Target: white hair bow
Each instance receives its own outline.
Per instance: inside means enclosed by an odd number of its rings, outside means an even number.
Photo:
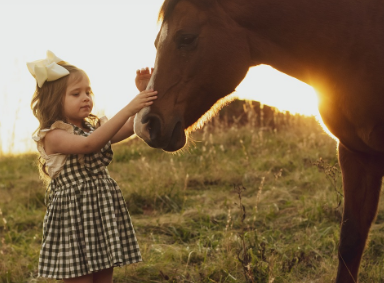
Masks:
[[[62,77],[69,75],[69,71],[63,67],[57,64],[58,63],[63,61],[63,60],[55,56],[54,53],[48,50],[47,53],[47,58],[27,63],[27,68],[28,66],[29,71],[35,78],[40,89],[46,81],[54,81]]]

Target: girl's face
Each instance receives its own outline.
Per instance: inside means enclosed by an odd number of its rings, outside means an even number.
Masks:
[[[89,79],[86,75],[82,75],[81,79],[74,79],[75,78],[70,76],[68,79],[68,83],[64,99],[63,108],[63,112],[67,122],[75,125],[82,128],[84,119],[89,116],[93,108],[92,91],[90,85]]]

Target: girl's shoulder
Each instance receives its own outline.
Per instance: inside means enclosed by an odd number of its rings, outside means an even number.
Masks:
[[[73,135],[74,131],[73,126],[62,121],[57,121],[52,124],[50,128],[46,129],[42,129],[38,131],[36,135],[33,136],[33,139],[36,143],[38,151],[40,155],[45,161],[47,168],[47,172],[51,179],[55,178],[60,172],[64,166],[68,155],[59,154],[59,153],[55,154],[47,155],[45,151],[44,144],[44,139],[47,134],[51,131],[57,129],[61,129]]]
[[[66,131],[67,132],[72,134],[74,133],[74,129],[73,126],[62,121],[57,121],[53,123],[50,128],[46,129],[42,129],[37,132],[37,134],[32,137],[35,142],[40,143],[41,143],[44,138],[45,138],[46,134],[53,130],[57,129],[61,129]]]

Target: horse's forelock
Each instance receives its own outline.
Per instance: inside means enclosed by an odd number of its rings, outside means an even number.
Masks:
[[[165,0],[161,8],[160,9],[158,17],[158,22],[161,23],[167,21],[168,17],[169,18],[178,2],[182,1],[180,0]],[[194,4],[194,5],[206,7],[212,4],[215,0],[186,0],[188,1]]]
[[[163,4],[160,9],[160,11],[158,17],[158,22],[163,22],[167,20],[174,9],[174,8],[176,5],[180,0],[165,0]]]

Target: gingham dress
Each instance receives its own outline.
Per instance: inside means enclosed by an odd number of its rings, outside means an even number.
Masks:
[[[110,176],[106,167],[111,162],[113,154],[110,141],[100,152],[86,155],[82,158],[77,155],[69,155],[59,175],[50,182],[50,189],[48,206],[43,225],[43,241],[39,259],[38,276],[59,279],[79,277],[96,271],[141,261],[141,256],[127,207],[120,189],[116,183]],[[88,133],[73,125],[75,134],[87,136],[94,130],[91,125],[87,124],[90,129]]]

